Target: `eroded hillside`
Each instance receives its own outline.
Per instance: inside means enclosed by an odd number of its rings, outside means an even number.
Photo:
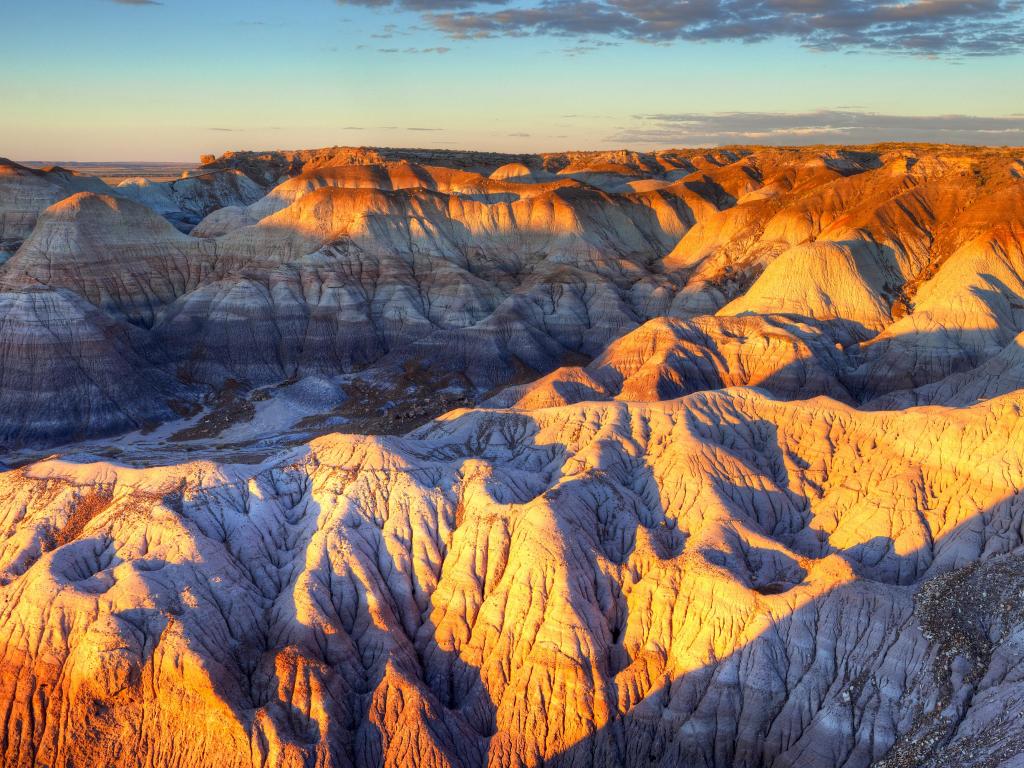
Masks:
[[[228,154],[174,182],[127,181],[117,188],[65,171],[0,166],[0,458],[14,468],[0,474],[0,745],[3,765],[352,766],[1017,766],[1024,757],[1024,719],[1024,450],[1024,153],[1012,150],[892,145],[874,147],[594,153],[531,156],[358,149]]]

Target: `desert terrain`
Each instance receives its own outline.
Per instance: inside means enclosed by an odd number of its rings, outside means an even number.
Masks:
[[[187,168],[36,167],[0,159],[0,766],[358,767],[694,766],[704,768],[1024,767],[1024,149],[923,144],[520,154],[356,147],[227,153]]]

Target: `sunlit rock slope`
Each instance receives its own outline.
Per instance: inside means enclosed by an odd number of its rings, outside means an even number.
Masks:
[[[518,767],[561,766],[750,768],[1024,766],[1024,181],[1019,150],[885,144],[881,147],[699,150],[532,155],[353,148],[228,154],[169,184],[133,180],[115,188],[57,169],[35,171],[4,161],[0,176],[0,766]]]
[[[329,436],[251,468],[200,462],[144,469],[52,459],[0,476],[5,537],[0,553],[1,741],[4,765],[359,765],[866,766],[889,755],[896,765],[1011,765],[1022,744],[1020,702],[1024,615],[1024,572],[1021,561],[1024,461],[1020,395],[1009,395],[969,409],[866,413],[823,398],[787,404],[750,390],[736,389],[647,404],[595,403],[524,412],[486,409],[453,413],[405,437]]]
[[[228,154],[172,183],[126,182],[116,189],[57,170],[32,171],[8,162],[0,194],[8,255],[0,270],[0,291],[69,290],[99,309],[166,375],[179,378],[190,400],[208,400],[228,382],[250,389],[341,374],[394,382],[416,365],[459,380],[471,399],[503,385],[535,380],[562,366],[579,366],[623,351],[608,344],[657,318],[660,352],[678,364],[672,372],[645,370],[648,384],[604,382],[596,396],[646,397],[644,387],[669,375],[679,394],[726,385],[756,384],[786,398],[822,394],[873,407],[945,402],[957,377],[990,362],[975,398],[1014,390],[1018,376],[1010,347],[1024,327],[1022,243],[1024,183],[1013,151],[893,145],[872,148],[578,153],[533,156],[357,149]],[[49,430],[30,433],[52,444],[85,432],[78,413],[104,407],[94,402],[53,401]],[[0,440],[26,434],[5,390],[0,390]],[[182,212],[208,214],[187,237],[165,223]],[[141,427],[130,412],[108,413],[106,431]],[[15,364],[47,349],[2,348],[4,368]],[[673,326],[680,350],[665,347],[666,316],[685,322]],[[156,389],[149,410],[167,410]],[[590,383],[568,400],[589,398]]]

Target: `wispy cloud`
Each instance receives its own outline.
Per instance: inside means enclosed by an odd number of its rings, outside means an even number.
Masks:
[[[574,56],[585,55],[605,48],[618,46],[620,43],[616,41],[604,40],[580,40],[576,45],[563,49],[562,53],[569,56]]]
[[[398,36],[408,36],[418,32],[426,31],[426,28],[415,25],[401,26],[397,24],[392,23],[384,25],[380,33],[370,34],[370,38],[381,39],[387,39]]]
[[[977,56],[1015,53],[1024,49],[1024,0],[691,0],[684,2],[650,0],[337,0],[340,4],[390,8],[421,13],[428,24],[454,38],[536,35],[615,38],[657,43],[680,41],[731,41],[756,42],[780,38],[791,38],[806,48],[822,50],[873,50],[929,56]]]
[[[451,47],[437,46],[436,47],[418,48],[413,47],[401,48],[378,48],[377,52],[388,54],[438,54],[442,55],[451,51]]]
[[[489,5],[506,5],[509,0],[336,0],[338,5],[347,6],[353,5],[372,8],[393,7],[411,11],[426,12],[465,9]]]
[[[375,126],[374,130],[401,131],[426,132],[439,132],[445,130],[444,128],[430,127],[412,127],[404,126],[386,125],[384,126]]]
[[[710,146],[728,144],[760,144],[783,145],[818,144],[856,144],[889,141],[913,141],[962,144],[1005,145],[1011,146],[1024,145],[1024,116],[986,117],[963,115],[937,115],[925,116],[885,114],[848,110],[821,110],[801,113],[765,113],[755,112],[655,114],[636,117],[636,125],[623,129],[609,137],[609,141],[632,145],[661,146]]]

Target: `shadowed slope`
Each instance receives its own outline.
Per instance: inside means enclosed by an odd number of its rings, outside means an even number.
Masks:
[[[0,263],[17,249],[33,230],[40,212],[56,202],[78,192],[88,191],[99,194],[109,193],[111,188],[99,179],[57,167],[42,169],[32,169],[0,157]]]
[[[538,382],[524,403],[532,407],[603,397],[658,399],[733,384],[762,386],[786,398],[823,394],[876,407],[919,402],[960,404],[947,385],[921,393],[911,392],[992,362],[983,391],[989,396],[1014,389],[1015,373],[994,358],[1021,332],[1023,182],[1014,150],[898,146],[855,150],[814,148],[551,155],[521,158],[344,149],[227,157],[174,184],[217,187],[216,179],[230,179],[240,193],[268,174],[282,182],[255,203],[215,210],[189,238],[175,231],[155,212],[122,197],[77,193],[47,208],[17,253],[0,267],[0,286],[10,293],[38,287],[70,290],[120,322],[148,329],[138,341],[165,374],[182,379],[194,399],[212,398],[227,384],[241,390],[316,377],[333,380],[356,374],[371,387],[392,388],[426,365],[472,400],[497,386],[537,378],[563,365],[584,363],[651,318],[672,316],[690,324],[663,323],[650,353],[641,351],[653,326],[607,354],[648,361],[628,373],[606,355],[596,370],[560,372]],[[53,433],[37,432],[41,443],[88,431],[74,420],[92,406],[51,398]],[[162,412],[163,396],[155,392],[149,411]],[[41,172],[19,173],[34,184]]]
[[[0,477],[8,534],[0,550],[3,681],[6,763],[110,761],[131,765],[171,759],[182,765],[222,765],[430,765],[649,764],[866,766],[927,719],[947,732],[974,718],[1013,714],[1020,613],[998,613],[976,626],[993,650],[977,650],[915,612],[912,588],[926,578],[972,562],[990,563],[1020,547],[1024,471],[1016,395],[959,412],[861,413],[823,399],[783,404],[743,389],[644,406],[614,403],[516,413],[482,410],[453,414],[403,438],[329,437],[251,471],[202,463],[144,470],[50,460]],[[111,500],[70,543],[52,549],[48,537],[63,529],[82,497],[99,492]],[[1005,741],[967,755],[962,765],[982,764],[1017,731],[1008,723],[998,732]],[[89,722],[90,740],[64,740],[61,722]],[[950,671],[959,699],[946,699]]]
[[[152,326],[161,307],[180,295],[194,289],[211,270],[213,252],[204,242],[179,233],[165,220],[145,206],[122,198],[80,192],[44,210],[32,234],[0,272],[0,285],[10,291],[39,286],[68,289],[120,319],[146,326]]]
[[[182,408],[190,396],[186,388],[159,369],[150,355],[144,334],[132,326],[115,321],[70,291],[59,289],[0,293],[0,409],[6,415],[0,424],[0,442],[11,445],[109,435],[175,418],[174,401]]]
[[[147,206],[168,219],[184,232],[188,232],[202,219],[216,210],[231,206],[245,206],[256,202],[264,196],[266,190],[239,171],[187,172],[179,179],[163,182],[152,182],[144,178],[127,178],[116,187],[117,194],[130,198]]]

